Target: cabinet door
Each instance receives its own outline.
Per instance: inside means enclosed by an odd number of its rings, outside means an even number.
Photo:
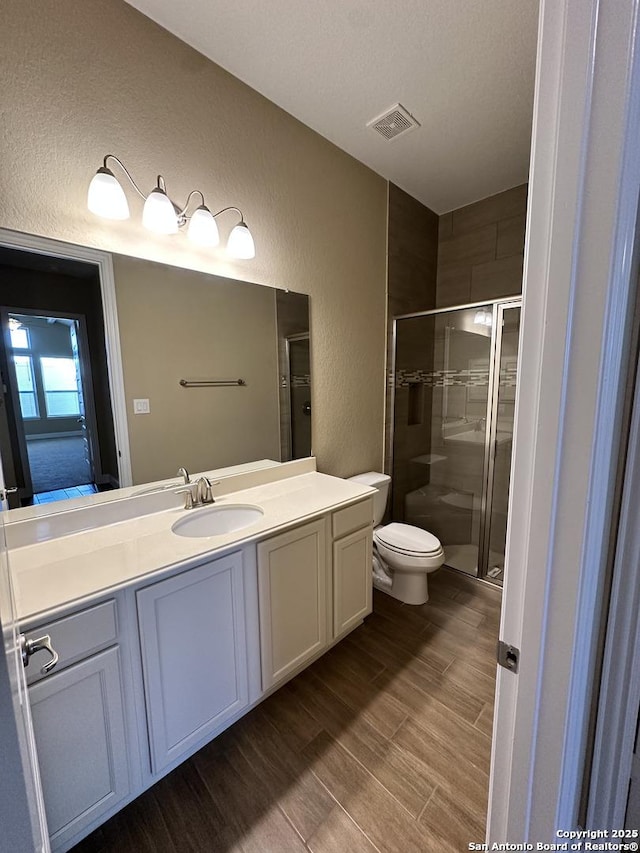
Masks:
[[[112,808],[130,792],[121,681],[117,646],[48,677],[30,687],[29,692],[48,825],[52,849],[61,847],[78,832]]]
[[[245,628],[242,553],[236,552],[138,591],[136,595],[141,639],[145,693],[153,772],[159,772],[199,743],[220,731],[228,720],[248,704],[247,662]]]
[[[348,632],[372,611],[372,527],[366,527],[334,542],[333,555],[334,637],[336,638]]]
[[[327,642],[327,603],[326,528],[323,518],[258,544],[258,576],[263,690],[278,682],[323,648]]]

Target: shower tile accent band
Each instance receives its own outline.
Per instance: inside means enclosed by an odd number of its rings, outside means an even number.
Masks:
[[[291,387],[306,387],[310,386],[311,379],[309,374],[305,375],[291,375],[290,379],[290,383]]]
[[[488,385],[488,369],[470,368],[469,369],[455,370],[425,371],[419,369],[413,370],[397,370],[395,376],[395,385],[396,389],[408,387],[413,384],[422,384],[426,387],[450,387],[454,386],[479,387]],[[501,370],[500,387],[516,387],[516,365],[508,365]],[[389,383],[392,387],[394,383],[393,374],[389,375]]]

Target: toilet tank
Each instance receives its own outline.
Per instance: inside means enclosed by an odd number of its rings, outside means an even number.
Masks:
[[[385,512],[391,479],[388,475],[376,472],[367,472],[353,476],[347,479],[375,488],[377,491],[373,498],[374,520],[374,527],[380,525]]]

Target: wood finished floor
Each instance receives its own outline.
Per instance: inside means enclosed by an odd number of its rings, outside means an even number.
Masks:
[[[405,606],[379,592],[374,595],[374,613],[350,636],[74,848],[74,853],[296,853],[439,853],[467,850],[469,841],[484,842],[495,676],[495,648],[499,624],[500,592],[444,569],[430,578],[430,602],[420,607]]]

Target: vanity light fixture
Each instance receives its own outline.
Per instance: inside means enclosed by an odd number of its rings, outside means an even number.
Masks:
[[[488,327],[492,326],[493,318],[491,310],[486,308],[482,308],[477,310],[474,317],[474,324],[488,326]]]
[[[147,229],[159,234],[174,234],[187,225],[187,237],[197,244],[208,247],[216,247],[220,241],[216,217],[228,211],[235,211],[241,219],[233,228],[228,239],[226,249],[231,256],[238,259],[250,259],[255,257],[255,247],[252,235],[239,208],[230,205],[213,214],[206,205],[203,194],[200,190],[191,190],[183,207],[176,205],[167,194],[164,178],[160,174],[157,179],[157,185],[147,196],[142,192],[123,163],[112,154],[108,154],[89,185],[87,200],[88,209],[93,213],[104,218],[124,221],[130,217],[129,206],[123,188],[107,164],[111,161],[120,167],[135,190],[144,201],[142,223]],[[188,209],[194,197],[199,197],[201,204],[188,215]]]

